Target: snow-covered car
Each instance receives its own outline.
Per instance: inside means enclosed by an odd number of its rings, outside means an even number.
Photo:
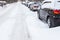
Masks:
[[[46,0],[42,2],[41,8],[38,12],[38,16],[40,20],[41,19],[47,22],[49,27],[52,28],[53,27],[60,26],[60,0]]]
[[[0,1],[0,6],[2,6],[2,7],[6,5],[8,3],[5,1]]]
[[[28,7],[32,10],[34,11],[38,11],[40,8],[40,4],[36,2],[31,2]]]
[[[26,5],[26,2],[22,2],[23,5]]]
[[[29,2],[28,4],[28,8],[31,6],[29,5],[35,2]]]
[[[35,2],[31,4],[30,3],[29,8],[34,11],[38,11],[40,9],[40,5],[37,3]]]
[[[28,6],[28,3],[30,2],[22,2],[23,5]]]

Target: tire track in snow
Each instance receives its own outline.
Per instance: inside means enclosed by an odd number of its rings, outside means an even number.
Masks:
[[[28,31],[26,21],[25,20],[26,16],[23,9],[23,13],[22,10],[20,8],[19,3],[18,6],[19,11],[16,16],[16,22],[12,32],[11,39],[12,40],[31,40],[30,37],[30,35]],[[22,7],[22,6],[21,5],[21,7]]]
[[[8,6],[7,11],[4,12],[6,13],[2,13],[4,14],[0,16],[0,25],[5,21],[10,18],[8,17],[11,16],[12,12],[14,11],[16,3],[15,5],[11,4],[13,5],[9,7]],[[11,11],[11,9],[12,9],[12,10]]]

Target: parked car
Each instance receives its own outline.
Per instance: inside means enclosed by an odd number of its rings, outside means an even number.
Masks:
[[[35,2],[29,2],[28,4],[28,8],[31,6],[29,5]]]
[[[30,2],[28,6],[29,9],[30,7],[30,10],[37,11],[40,9],[40,4],[37,2]]]
[[[23,5],[26,5],[26,2],[22,2]]]
[[[22,4],[28,7],[28,3],[30,2],[22,2]]]
[[[27,7],[29,6],[27,5],[31,2],[29,1],[26,2]]]
[[[38,12],[38,15],[39,19],[43,20],[48,23],[49,28],[56,27],[56,26],[60,26],[60,0],[46,0],[42,2],[41,8]]]
[[[5,1],[0,1],[0,6],[2,6],[2,7],[6,5],[8,3]]]

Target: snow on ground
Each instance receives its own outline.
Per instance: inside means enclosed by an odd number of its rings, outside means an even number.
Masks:
[[[1,11],[0,16],[0,40],[60,40],[60,27],[52,28],[49,29],[47,24],[38,19],[37,14],[37,12],[33,12],[31,11],[26,7],[19,2],[15,3],[14,3],[10,5],[6,8],[2,11],[4,12]]]
[[[0,17],[0,40],[29,40],[31,39],[27,36],[29,35],[26,29],[27,29],[27,27],[25,21],[25,13],[22,12],[21,8],[23,7],[20,2],[16,3],[9,5],[6,9],[2,10],[4,11],[0,13],[1,14]],[[24,10],[23,9],[23,11],[24,11]]]
[[[47,24],[38,19],[37,12],[28,11],[24,11],[26,12],[26,17],[27,15],[26,21],[28,26],[28,30],[31,38],[33,39],[31,40],[60,40],[60,27],[53,28],[49,28]]]

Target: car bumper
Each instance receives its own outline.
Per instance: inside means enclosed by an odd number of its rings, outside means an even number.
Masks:
[[[60,26],[60,18],[54,18],[54,22],[56,26]]]
[[[60,15],[51,15],[52,18],[55,18],[60,19]]]
[[[60,26],[60,15],[54,15],[50,17],[53,19],[53,20],[56,26]]]

